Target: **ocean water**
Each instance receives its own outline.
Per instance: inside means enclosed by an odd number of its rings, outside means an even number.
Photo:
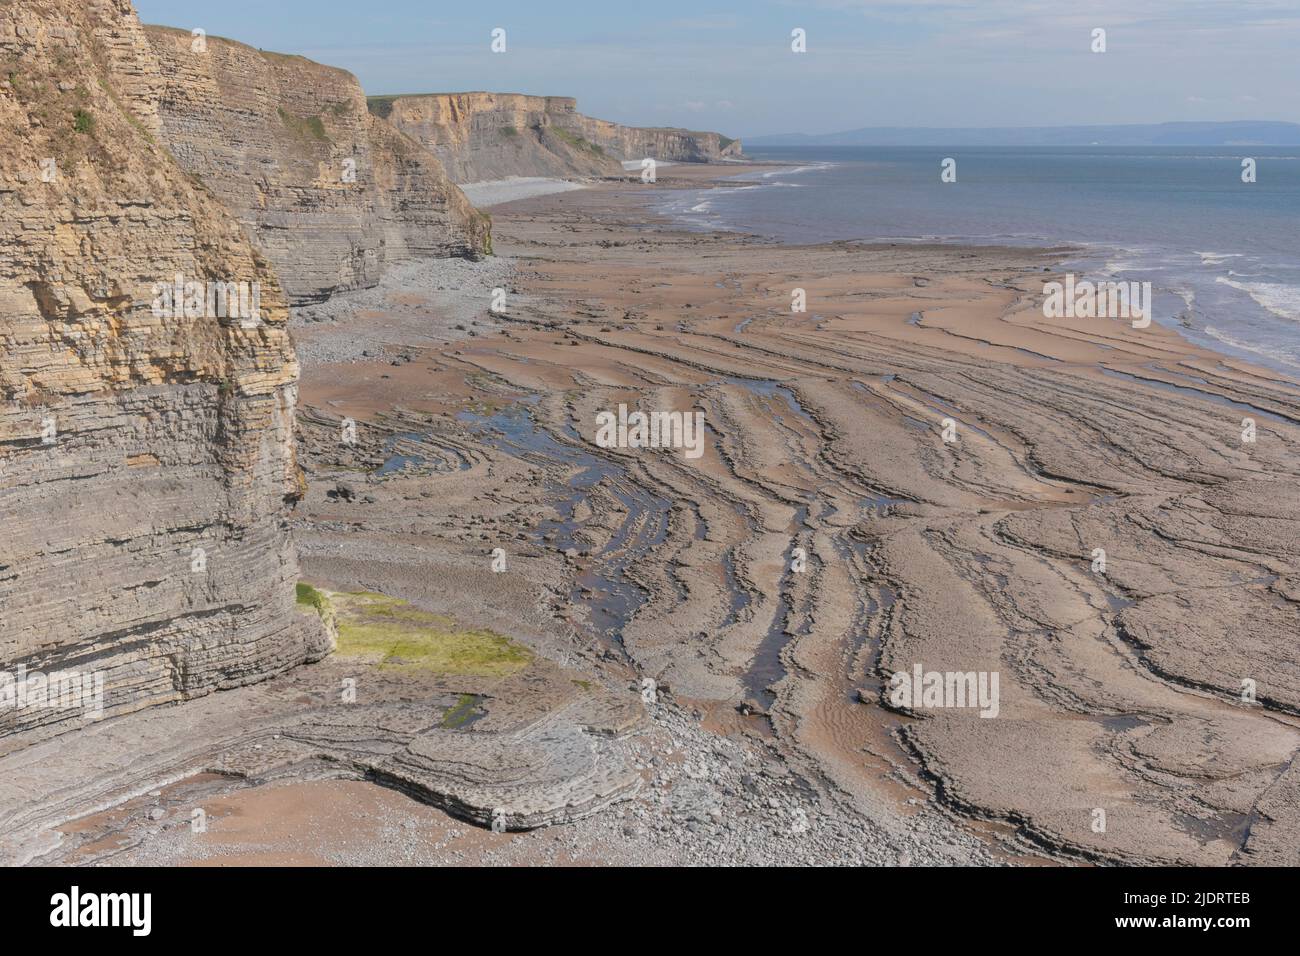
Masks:
[[[1073,245],[1084,251],[1067,267],[1081,278],[1152,281],[1156,321],[1176,326],[1198,343],[1300,377],[1300,147],[957,147],[760,147],[746,151],[755,159],[797,164],[789,169],[737,175],[746,186],[693,190],[667,198],[659,209],[692,227],[750,232],[797,244],[847,239],[1022,245]],[[941,183],[940,164],[948,156],[957,161],[957,182]],[[1256,159],[1257,182],[1241,182],[1244,157]]]

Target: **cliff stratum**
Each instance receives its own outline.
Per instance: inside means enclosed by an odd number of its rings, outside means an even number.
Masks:
[[[9,0],[0,4],[0,528],[0,691],[12,695],[19,670],[101,675],[105,714],[117,714],[248,683],[327,653],[331,641],[318,620],[294,613],[297,560],[284,516],[302,487],[292,441],[298,368],[288,334],[286,298],[267,260],[250,243],[236,218],[181,169],[163,144],[169,121],[163,93],[173,85],[127,0]],[[241,282],[261,298],[257,317],[215,318],[200,298],[169,305],[159,291],[179,275],[185,283]],[[62,730],[85,720],[86,707],[11,706],[0,708],[0,735],[19,729]]]
[[[488,222],[449,180],[436,157],[367,110],[365,95],[353,74],[299,57],[260,51],[233,41],[149,25],[144,31],[164,72],[158,112],[164,142],[185,170],[200,178],[238,218],[254,243],[274,265],[291,304],[320,301],[338,291],[375,286],[386,265],[421,257],[477,256],[490,250]]]
[[[621,161],[653,158],[660,161],[705,162],[741,157],[741,142],[715,133],[669,128],[634,128],[578,114],[574,98],[546,97],[504,93],[475,92],[370,97],[370,112],[392,122],[394,126],[437,155],[453,181],[461,183],[489,180],[512,176],[622,176]]]

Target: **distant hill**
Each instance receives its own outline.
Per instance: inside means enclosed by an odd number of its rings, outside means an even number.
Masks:
[[[745,141],[752,146],[791,146],[812,145],[835,146],[1077,146],[1090,145],[1113,146],[1179,146],[1300,145],[1300,124],[1283,122],[1241,121],[1237,122],[1179,122],[1154,124],[1091,126],[973,128],[933,128],[873,127],[819,135],[785,134],[750,137]]]

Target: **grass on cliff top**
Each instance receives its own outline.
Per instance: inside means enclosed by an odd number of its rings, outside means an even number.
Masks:
[[[373,592],[323,592],[301,582],[298,586],[298,604],[319,609],[321,600],[334,610],[338,631],[337,653],[340,657],[355,658],[389,668],[410,669],[455,676],[504,677],[521,671],[531,663],[532,655],[526,648],[490,630],[462,628],[451,618],[424,611],[401,599]]]
[[[192,40],[194,36],[192,29],[159,24],[144,24],[143,27],[146,33],[153,31],[178,35],[187,40]],[[248,45],[229,37],[205,32],[204,36],[207,41],[215,41],[247,47]]]
[[[423,98],[440,96],[446,94],[430,93],[412,93],[410,94],[394,94],[370,95],[366,97],[369,111],[375,115],[386,119],[390,115],[392,107],[396,100],[403,99]]]

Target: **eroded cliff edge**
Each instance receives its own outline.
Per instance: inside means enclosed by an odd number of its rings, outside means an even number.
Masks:
[[[161,142],[167,80],[128,0],[28,0],[0,4],[0,524],[0,669],[101,674],[107,716],[246,684],[328,653],[332,640],[318,621],[294,612],[298,566],[285,515],[303,488],[292,441],[298,367],[286,328],[287,302],[270,264],[251,244],[234,217],[181,169]],[[211,318],[209,309],[159,308],[159,288],[179,276],[186,282],[235,282],[260,291],[257,318]],[[64,729],[86,719],[86,708],[8,707],[0,711],[0,733],[32,728]]]
[[[508,93],[470,92],[369,97],[369,109],[436,154],[454,182],[461,183],[489,180],[510,176],[615,176],[624,173],[620,161],[653,158],[660,161],[705,162],[741,158],[741,142],[718,133],[671,128],[642,128],[625,126],[577,113],[575,98],[558,96],[536,96]]]
[[[360,83],[351,73],[300,57],[262,51],[221,37],[199,37],[168,27],[146,26],[145,33],[164,70],[158,114],[163,140],[185,170],[201,179],[240,220],[254,243],[274,265],[291,304],[322,301],[336,292],[375,286],[387,266],[424,257],[477,256],[490,251],[489,223],[447,177],[436,157],[368,110]]]

